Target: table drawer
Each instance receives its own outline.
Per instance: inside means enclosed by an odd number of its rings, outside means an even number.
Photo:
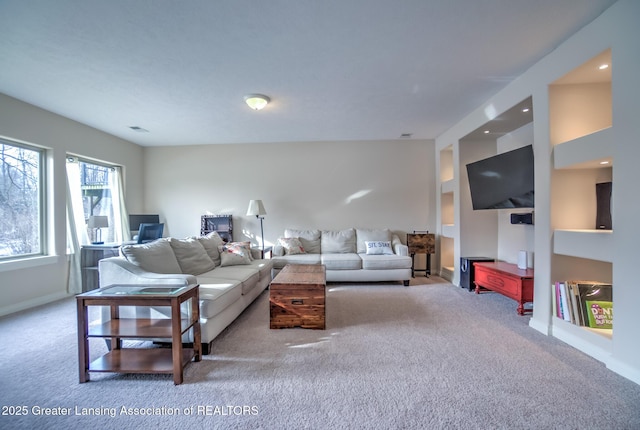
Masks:
[[[480,269],[479,271],[476,266],[475,282],[484,287],[504,294],[509,297],[516,298],[519,296],[520,286],[520,281],[494,272]]]

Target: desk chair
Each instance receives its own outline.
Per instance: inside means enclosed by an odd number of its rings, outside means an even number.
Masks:
[[[150,242],[160,238],[162,238],[164,226],[164,223],[141,223],[139,229],[138,237],[137,242],[138,244]]]

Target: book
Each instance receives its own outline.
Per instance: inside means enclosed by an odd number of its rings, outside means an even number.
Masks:
[[[553,297],[554,310],[555,316],[566,321],[576,325],[597,328],[612,328],[613,310],[612,284],[595,281],[569,280],[567,281],[558,281],[554,282]]]
[[[586,305],[589,310],[588,319],[588,326],[592,328],[607,329],[613,329],[613,303],[609,301],[594,301],[586,300]]]

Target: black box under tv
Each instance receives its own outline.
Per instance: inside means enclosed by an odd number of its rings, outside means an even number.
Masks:
[[[460,287],[468,289],[468,291],[473,291],[475,288],[474,279],[475,273],[475,269],[473,265],[474,262],[492,262],[496,261],[492,258],[484,257],[461,257],[460,262]]]

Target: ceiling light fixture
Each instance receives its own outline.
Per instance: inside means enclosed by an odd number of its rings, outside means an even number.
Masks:
[[[527,107],[526,107],[522,109],[522,112],[525,113],[529,112],[530,109]]]
[[[598,164],[603,165],[608,165],[609,163],[609,161],[608,161],[604,160],[606,161],[602,161]]]
[[[485,130],[484,133],[484,134],[488,134],[491,132],[489,130]]]
[[[270,102],[270,98],[268,96],[260,94],[251,94],[244,97],[245,101],[250,108],[256,110],[261,110]]]
[[[607,64],[603,64],[599,66],[599,69],[602,70],[606,69],[610,66]]]

